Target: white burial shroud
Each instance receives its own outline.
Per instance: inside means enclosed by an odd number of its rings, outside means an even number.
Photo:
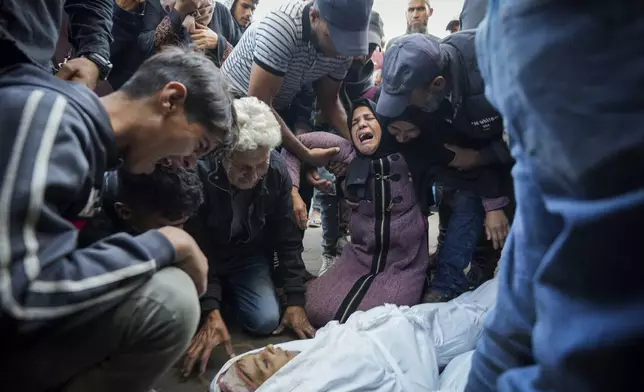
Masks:
[[[468,292],[447,303],[423,304],[412,307],[399,307],[392,305],[384,305],[365,312],[356,312],[343,324],[331,322],[318,331],[314,339],[288,342],[277,345],[285,350],[301,352],[259,388],[256,392],[285,392],[296,391],[319,392],[356,392],[360,391],[393,392],[425,391],[458,392],[464,389],[471,359],[471,353],[481,332],[484,318],[496,302],[498,281],[494,278],[472,292]],[[220,374],[246,353],[228,361],[213,381],[210,391],[219,392],[216,382]],[[455,362],[439,376],[439,370],[456,358]]]

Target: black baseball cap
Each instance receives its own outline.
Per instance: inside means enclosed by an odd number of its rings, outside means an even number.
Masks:
[[[397,38],[389,49],[385,51],[382,72],[382,89],[377,106],[377,114],[392,118],[400,115],[409,104],[412,92],[415,88],[424,86],[441,75],[443,66],[440,45],[438,41],[424,34],[410,34]]]
[[[315,5],[318,9],[321,15],[328,24],[329,34],[337,52],[344,56],[363,56],[368,54],[369,42],[368,37],[370,16],[373,5],[373,0],[316,0]]]

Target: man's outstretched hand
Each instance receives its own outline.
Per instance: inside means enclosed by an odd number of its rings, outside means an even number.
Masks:
[[[272,333],[275,335],[281,334],[287,327],[294,331],[300,339],[314,338],[316,331],[311,325],[303,307],[299,306],[290,306],[286,308],[280,326]]]
[[[182,371],[183,377],[188,377],[192,372],[198,359],[200,362],[199,374],[204,375],[207,364],[212,354],[212,352],[218,345],[223,344],[229,357],[234,357],[233,347],[229,333],[219,310],[214,310],[208,316],[204,324],[193,339],[185,357]]]

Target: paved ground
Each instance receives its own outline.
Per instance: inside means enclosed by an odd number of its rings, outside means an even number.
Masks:
[[[210,383],[214,376],[227,360],[226,354],[222,348],[217,348],[212,357],[205,376],[201,378],[193,377],[186,380],[180,376],[177,369],[171,369],[159,382],[155,389],[159,392],[203,392],[207,391]],[[294,337],[286,334],[281,336],[266,338],[253,338],[243,333],[238,329],[231,325],[231,334],[235,351],[237,353],[242,353],[257,348],[263,347],[270,343],[277,343],[294,339]],[[322,233],[321,229],[309,229],[306,233],[304,241],[304,251],[303,258],[308,270],[316,275],[320,267],[321,245],[321,237]],[[438,220],[436,213],[429,218],[429,239],[431,252],[435,249],[438,230],[437,228]]]

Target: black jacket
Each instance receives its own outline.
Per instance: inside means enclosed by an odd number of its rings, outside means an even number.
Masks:
[[[112,22],[112,0],[2,0],[0,4],[0,49],[0,68],[19,63],[29,62],[49,70],[51,60],[54,55],[63,18],[63,9],[69,15],[70,25],[70,41],[77,55],[88,53],[96,53],[108,58],[112,38],[111,34]]]
[[[201,298],[203,312],[219,308],[222,292],[220,279],[237,263],[245,257],[260,254],[272,255],[275,251],[279,262],[275,277],[283,283],[288,306],[303,305],[305,292],[304,279],[306,272],[302,257],[302,237],[292,218],[293,211],[291,195],[292,184],[282,157],[274,150],[271,154],[269,171],[254,188],[248,211],[248,237],[242,240],[231,240],[232,202],[228,180],[220,160],[212,158],[202,160],[198,166],[198,173],[204,185],[204,201],[197,215],[186,224],[186,230],[193,235],[209,262],[209,279],[207,293]]]

